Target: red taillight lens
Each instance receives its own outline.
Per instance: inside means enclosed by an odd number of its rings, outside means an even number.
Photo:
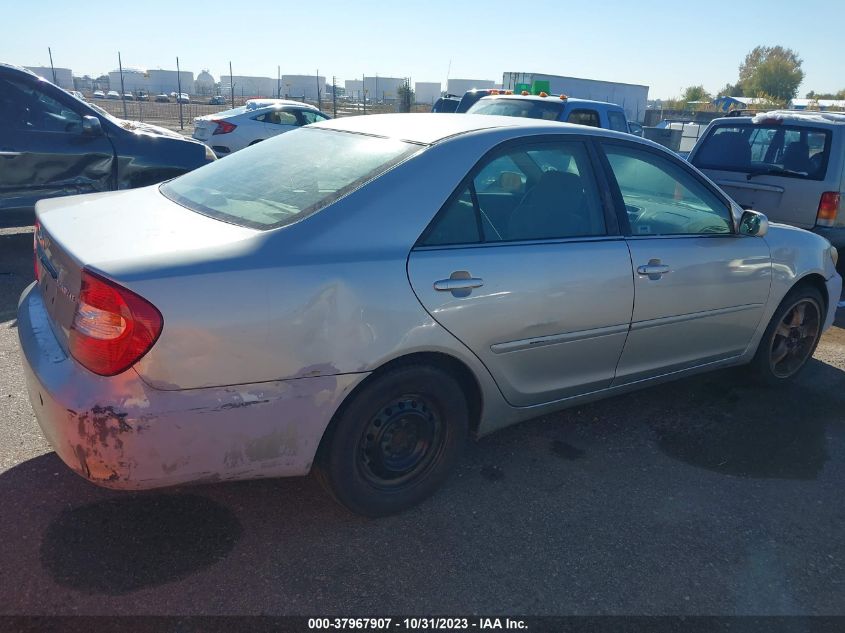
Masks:
[[[81,364],[94,373],[105,376],[111,376],[125,371],[146,354],[158,338],[162,330],[163,320],[159,311],[145,299],[115,283],[83,268],[79,298],[69,338],[69,349],[72,356]]]
[[[212,120],[212,122],[217,124],[217,128],[213,131],[212,135],[216,135],[225,134],[232,132],[237,126],[229,122],[220,120]]]
[[[840,206],[840,192],[824,192],[821,197],[818,208],[817,219],[817,225],[822,226],[833,226]]]

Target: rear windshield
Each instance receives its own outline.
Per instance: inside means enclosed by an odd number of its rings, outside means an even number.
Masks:
[[[235,224],[264,230],[287,225],[321,209],[381,174],[399,162],[420,150],[422,146],[391,139],[316,128],[300,128],[245,149],[163,184],[159,189],[166,197],[196,212]]]
[[[563,108],[563,102],[511,99],[482,99],[468,109],[468,113],[519,117],[549,120],[557,120]]]
[[[818,128],[777,124],[749,124],[724,124],[716,126],[702,142],[692,161],[699,168],[741,172],[753,175],[772,175],[815,180],[824,180],[827,167],[831,136],[830,131]]]

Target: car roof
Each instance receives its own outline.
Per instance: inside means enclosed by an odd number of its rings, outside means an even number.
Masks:
[[[385,114],[345,117],[313,124],[309,126],[390,138],[421,144],[433,144],[452,137],[470,133],[506,129],[513,129],[515,136],[525,133],[541,133],[545,131],[560,132],[564,131],[577,134],[598,134],[634,140],[642,140],[631,135],[598,128],[530,118],[458,113],[408,113],[404,114]]]
[[[614,103],[568,97],[562,100],[559,96],[553,95],[542,97],[538,95],[504,94],[490,95],[482,97],[479,101],[489,101],[499,99],[509,99],[537,101],[547,102],[549,101],[567,103],[571,103],[588,105],[589,104],[605,106],[610,106],[621,109],[621,106]]]
[[[723,117],[714,120],[714,123],[746,123],[759,124],[772,121],[798,123],[806,123],[836,125],[845,125],[845,113],[841,113],[818,111],[784,110],[775,110],[767,112],[762,112],[753,116]]]

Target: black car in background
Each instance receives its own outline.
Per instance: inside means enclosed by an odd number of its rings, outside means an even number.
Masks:
[[[32,210],[36,201],[43,198],[138,187],[170,179],[216,159],[212,151],[202,144],[160,127],[115,118],[100,108],[96,109],[29,71],[16,66],[0,63],[0,212],[11,209]]]
[[[438,98],[432,107],[431,112],[438,113],[454,113],[460,103],[460,97],[453,95],[448,95]]]

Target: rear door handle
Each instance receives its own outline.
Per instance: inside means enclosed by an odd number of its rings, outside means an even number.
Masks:
[[[439,280],[434,282],[433,286],[436,291],[442,291],[469,290],[483,286],[483,280],[479,278],[454,278]]]
[[[660,259],[651,259],[647,265],[642,265],[637,268],[637,273],[640,275],[647,276],[651,280],[656,280],[660,279],[662,275],[669,273],[671,269],[668,265],[662,264]]]

